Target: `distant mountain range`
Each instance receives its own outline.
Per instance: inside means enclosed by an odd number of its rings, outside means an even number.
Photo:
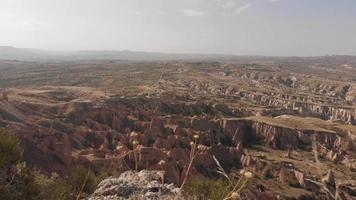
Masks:
[[[0,46],[0,60],[146,60],[150,61],[157,60],[184,60],[197,59],[202,60],[209,59],[216,60],[227,59],[231,59],[235,57],[234,55],[202,54],[181,54],[159,53],[153,52],[131,51],[126,50],[122,51],[92,51],[88,50],[82,51],[52,51],[33,49],[29,49],[17,48],[9,46]]]
[[[177,60],[209,61],[265,61],[295,61],[316,61],[320,59],[325,60],[336,60],[347,63],[356,63],[356,56],[334,56],[334,55],[314,57],[278,57],[256,56],[244,56],[220,54],[181,54],[163,53],[123,50],[125,51],[92,51],[88,50],[82,51],[53,51],[34,49],[17,48],[9,46],[0,46],[0,60],[10,60],[33,61],[37,61],[56,60],[60,61],[95,60],[117,60],[140,61],[154,61]]]

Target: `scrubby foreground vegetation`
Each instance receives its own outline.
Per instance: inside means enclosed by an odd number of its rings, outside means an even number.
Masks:
[[[84,199],[89,198],[89,195],[93,193],[99,183],[105,176],[101,176],[95,175],[92,171],[81,166],[76,166],[69,169],[66,174],[60,175],[53,173],[49,175],[44,174],[35,168],[28,166],[22,158],[23,150],[21,146],[21,142],[17,136],[4,129],[0,129],[0,171],[1,175],[0,182],[0,200],[36,200],[40,199],[51,200],[61,200]],[[197,177],[190,179],[186,185],[182,186],[181,190],[177,190],[177,198],[181,199],[186,198],[219,200],[220,199],[235,199],[240,198],[241,191],[246,187],[250,178],[243,174],[234,186],[231,180],[225,172],[222,173],[228,180],[218,179],[210,179],[202,177]],[[164,178],[159,176],[160,180],[164,182]],[[218,167],[221,164],[217,163]]]
[[[82,167],[72,167],[63,177],[56,174],[45,175],[40,172],[36,168],[30,167],[23,161],[22,156],[23,150],[19,139],[14,134],[10,133],[4,129],[0,129],[0,197],[1,200],[36,200],[40,199],[51,200],[62,200],[79,199],[89,193],[92,193],[100,180],[100,178],[96,176],[89,170]]]

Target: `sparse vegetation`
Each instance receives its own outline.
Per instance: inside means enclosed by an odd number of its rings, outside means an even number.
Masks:
[[[215,200],[230,200],[228,199],[234,200],[241,199],[241,192],[248,187],[249,183],[253,176],[252,172],[241,170],[238,177],[230,177],[223,168],[218,160],[213,156],[215,162],[217,166],[217,172],[225,179],[214,179],[203,177],[195,177],[189,180],[184,190],[188,195],[197,198],[195,199],[199,199],[206,200],[204,199]]]
[[[5,129],[0,129],[0,169],[3,169],[9,166],[16,164],[20,159],[22,154],[22,150],[20,146],[20,142],[16,136],[7,132]]]
[[[194,142],[191,142],[191,149],[190,153],[189,162],[186,172],[184,175],[184,178],[180,188],[181,191],[183,189],[185,185],[187,180],[188,180],[188,176],[190,172],[192,166],[195,158],[198,154],[198,150],[197,147],[198,143],[199,135],[194,135],[193,138],[194,138]]]
[[[241,193],[249,186],[249,182],[253,175],[249,172],[243,172],[239,178],[219,179],[215,179],[203,177],[196,177],[189,180],[186,185],[184,189],[185,194],[189,196],[194,197],[197,199],[202,200],[208,199],[211,200],[229,200],[227,199],[236,200],[241,199]]]
[[[81,166],[77,166],[69,169],[67,175],[61,177],[56,174],[52,174],[51,176],[46,176],[39,171],[29,166],[21,159],[22,153],[22,149],[18,138],[4,129],[0,129],[0,138],[0,200],[36,200],[40,199],[51,200],[64,200],[79,199],[84,194],[89,194],[93,192],[100,180],[100,178],[96,176],[89,170]]]
[[[213,200],[222,200],[228,193],[231,186],[229,182],[222,179],[212,179],[201,177],[197,177],[192,179],[187,183],[187,184],[184,190],[185,191],[187,195],[192,196],[200,200],[210,199]]]

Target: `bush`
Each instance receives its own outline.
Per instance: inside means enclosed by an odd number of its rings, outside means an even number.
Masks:
[[[81,166],[78,166],[71,168],[68,173],[68,177],[67,180],[68,184],[72,186],[73,191],[79,193],[79,192],[90,193],[94,192],[94,191],[100,180],[89,170]],[[82,189],[83,186],[83,191]]]
[[[40,199],[49,200],[67,200],[76,199],[78,195],[82,195],[84,193],[89,194],[93,192],[101,179],[97,177],[89,170],[80,166],[69,169],[66,177],[61,177],[55,174],[49,177],[42,174],[39,171],[27,166],[26,163],[21,161],[22,154],[22,150],[19,139],[15,135],[10,133],[3,129],[0,129],[0,200],[36,200]]]
[[[27,167],[26,167],[25,163],[20,163],[15,166],[17,168],[11,173],[12,175],[11,176],[7,176],[7,178],[3,179],[2,180],[0,184],[0,199],[5,200],[24,200],[22,199],[31,200],[35,200],[39,199],[40,188],[38,186],[35,181],[35,175],[31,169]]]
[[[20,141],[15,135],[10,133],[3,129],[0,129],[0,169],[3,169],[20,161],[20,159],[22,155],[22,149],[20,145]]]
[[[37,179],[37,183],[40,185],[42,194],[41,193],[42,199],[51,200],[65,200],[76,199],[79,194],[82,198],[84,194],[91,194],[95,190],[97,185],[101,179],[96,176],[89,170],[81,166],[77,166],[69,169],[67,176],[63,178],[55,174],[49,178],[39,173],[38,172]]]
[[[34,185],[32,181],[33,178],[31,174],[27,172],[24,163],[20,163],[22,154],[22,149],[20,145],[20,141],[15,135],[10,133],[4,129],[0,129],[0,199],[5,200],[9,199],[13,200],[22,199],[32,199],[33,193],[37,192]]]
[[[44,175],[39,172],[37,172],[36,178],[36,182],[40,188],[41,194],[39,195],[43,198],[41,199],[52,200],[64,200],[75,199],[72,191],[72,187],[63,179],[56,174],[53,174],[49,177],[48,177]]]
[[[228,193],[230,188],[230,184],[227,181],[219,179],[210,179],[203,177],[196,177],[189,181],[185,187],[184,192],[189,196],[195,197],[196,198],[200,200],[207,200],[205,199],[214,200],[219,200],[224,199],[224,198]]]

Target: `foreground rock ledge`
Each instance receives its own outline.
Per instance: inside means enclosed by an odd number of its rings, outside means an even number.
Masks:
[[[163,171],[155,171],[143,170],[139,172],[131,171],[127,171],[123,173],[117,178],[112,177],[104,180],[99,184],[96,190],[87,200],[110,200],[133,199],[148,199],[152,200],[161,199],[170,199],[177,198],[178,193],[180,189],[171,184],[162,184],[162,179]]]

